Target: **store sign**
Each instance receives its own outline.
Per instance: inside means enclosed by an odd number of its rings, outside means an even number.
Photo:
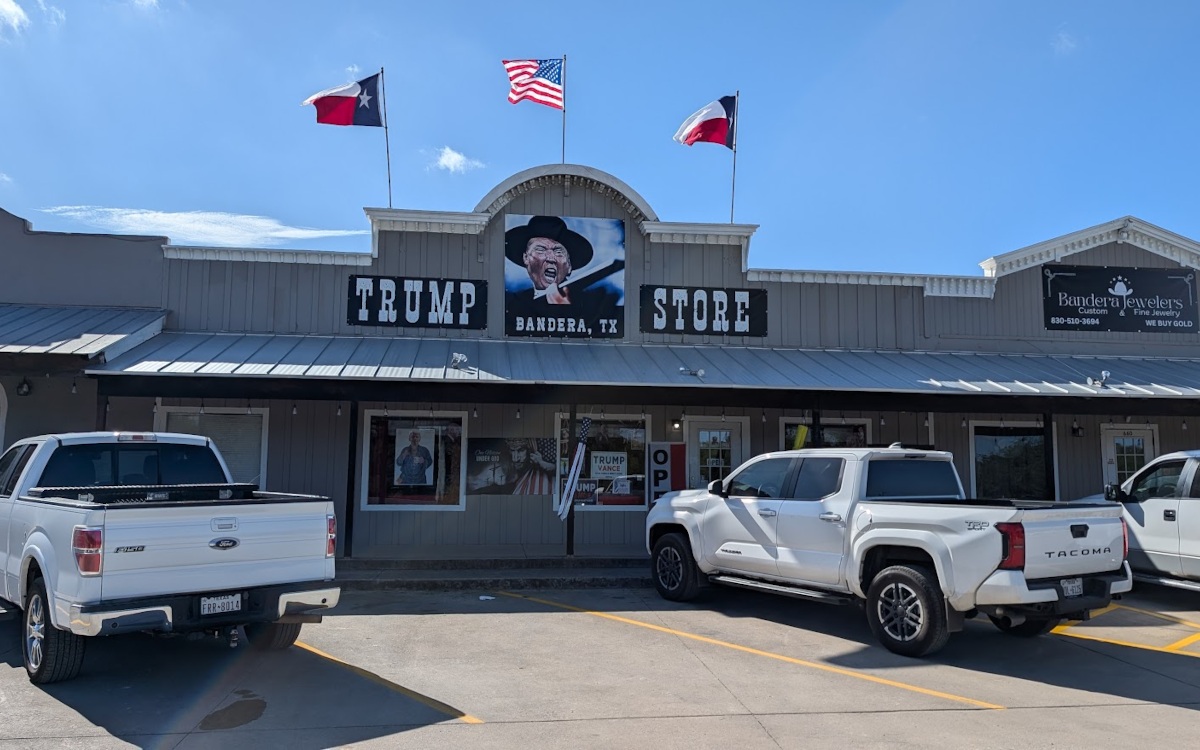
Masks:
[[[651,497],[656,500],[669,491],[686,489],[686,447],[684,443],[654,442],[649,444],[650,462]]]
[[[370,326],[486,329],[487,285],[486,281],[351,275],[349,279],[347,321],[349,325]]]
[[[1189,269],[1153,269],[1099,266],[1048,265],[1042,266],[1042,288],[1044,299],[1044,322],[1046,330],[1177,333],[1195,333],[1198,324],[1195,273]]]
[[[659,286],[642,285],[640,296],[640,330],[647,333],[702,334],[729,336],[752,336],[761,337],[767,335],[767,291],[763,290]]]

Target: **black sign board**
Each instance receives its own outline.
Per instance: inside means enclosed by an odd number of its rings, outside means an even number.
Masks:
[[[1049,265],[1042,266],[1041,280],[1044,303],[1044,321],[1046,330],[1177,333],[1195,333],[1197,329],[1196,273],[1190,269],[1155,269],[1122,267]]]
[[[351,275],[349,279],[347,317],[348,324],[363,326],[411,327],[482,329],[487,328],[487,285],[486,281]]]
[[[749,336],[762,337],[767,335],[767,291],[760,289],[733,289],[642,285],[640,291],[640,330],[648,333],[703,334],[726,336]]]

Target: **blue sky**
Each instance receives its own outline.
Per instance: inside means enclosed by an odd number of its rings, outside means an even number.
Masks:
[[[0,122],[0,206],[45,230],[166,234],[174,243],[357,250],[370,247],[364,207],[388,205],[382,130],[318,125],[305,97],[384,68],[395,208],[470,211],[491,188],[520,169],[560,161],[560,113],[540,105],[508,103],[502,58],[567,56],[567,161],[604,169],[639,191],[664,221],[726,222],[729,218],[731,152],[713,144],[678,145],[670,137],[689,114],[722,95],[741,89],[735,220],[761,225],[750,246],[752,267],[980,275],[982,259],[1130,214],[1200,240],[1195,167],[1197,157],[1195,71],[1200,69],[1200,3],[1011,0],[828,2],[566,2],[547,5],[482,2],[273,2],[242,0],[0,0],[0,84],[6,111]]]

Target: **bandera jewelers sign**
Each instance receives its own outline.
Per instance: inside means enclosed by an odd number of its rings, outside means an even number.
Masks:
[[[1044,322],[1046,330],[1178,333],[1194,333],[1197,329],[1197,309],[1195,272],[1190,269],[1152,269],[1121,267],[1049,265],[1043,265],[1041,278],[1044,302]]]

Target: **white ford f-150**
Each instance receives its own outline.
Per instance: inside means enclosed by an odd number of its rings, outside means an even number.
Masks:
[[[233,483],[223,457],[208,438],[181,434],[100,432],[45,435],[16,442],[0,459],[0,598],[21,609],[24,663],[33,683],[47,683],[75,677],[82,664],[86,637],[134,632],[212,634],[237,645],[240,626],[253,647],[266,649],[288,648],[297,640],[303,622],[320,622],[322,612],[338,604],[340,589],[333,584],[336,526],[332,502],[326,497],[257,491],[256,485]]]
[[[758,455],[704,490],[672,491],[655,502],[648,515],[646,530],[654,583],[663,598],[690,601],[709,582],[832,603],[863,602],[871,631],[887,649],[903,655],[920,656],[938,651],[967,618],[983,612],[1003,631],[1020,636],[1043,635],[1064,619],[1082,619],[1132,587],[1121,506],[1110,502],[1097,503],[966,499],[950,453],[893,447],[886,449],[808,449]]]

